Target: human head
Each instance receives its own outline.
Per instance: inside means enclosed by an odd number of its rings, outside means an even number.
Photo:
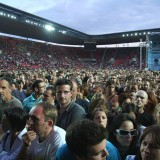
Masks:
[[[117,76],[114,74],[113,73],[110,77],[110,80],[114,81],[116,84],[117,80]]]
[[[56,122],[58,115],[56,107],[53,106],[53,105],[43,102],[39,103],[38,102],[37,106],[32,108],[29,114],[30,115],[29,124],[29,130],[31,130],[35,131],[40,138],[42,138],[49,134],[49,133],[52,129]]]
[[[72,99],[76,100],[78,93],[79,87],[78,83],[74,80],[72,80],[72,87],[73,85],[72,92]]]
[[[136,83],[139,85],[142,84],[142,78],[141,77],[137,77],[136,79]]]
[[[66,142],[69,149],[75,156],[78,160],[106,160],[107,155],[108,157],[108,152],[106,149],[106,129],[100,125],[92,121],[88,120],[83,120],[79,121],[76,121],[71,124],[68,128],[66,134]]]
[[[160,127],[155,125],[151,126],[150,126],[146,128],[145,129],[140,139],[140,159],[143,160],[159,160],[160,158],[160,133],[159,135],[160,131]]]
[[[98,109],[98,107],[94,109],[95,110],[91,113],[91,117],[93,121],[101,125],[105,128],[107,127],[108,118],[107,120],[108,110],[104,107],[106,106],[102,107],[103,106],[99,107]]]
[[[112,112],[116,112],[117,108],[119,107],[118,96],[119,95],[115,95],[110,101],[110,105],[111,109]]]
[[[71,81],[72,80],[64,79],[58,79],[55,84],[56,96],[56,98],[58,102],[62,107],[62,105],[64,106],[68,106],[71,101],[72,97],[72,93],[73,85]]]
[[[17,82],[11,81],[11,90],[16,90],[17,88]]]
[[[59,70],[56,75],[58,79],[63,79],[65,75],[63,70]]]
[[[116,88],[115,90],[116,86],[116,82],[112,80],[109,80],[107,81],[105,87],[106,85],[106,91],[108,94],[116,92]]]
[[[7,108],[4,109],[4,112],[2,118],[2,127],[4,131],[10,130],[14,131],[13,130],[18,132],[22,130],[23,130],[26,125],[26,124],[28,117],[28,116],[23,109],[18,107],[12,107],[14,106]]]
[[[143,90],[139,90],[136,92],[135,103],[137,105],[138,109],[140,108],[144,108],[144,107],[148,102],[148,94]]]
[[[32,85],[32,87],[31,87],[34,93],[40,95],[42,95],[44,93],[45,89],[45,82],[42,80],[35,80]]]
[[[24,85],[24,82],[22,80],[18,80],[16,81],[17,83],[17,88],[18,90],[22,90]]]
[[[104,107],[108,109],[108,104],[107,106],[106,98],[105,100],[103,96],[103,99],[101,96],[100,98],[94,99],[90,104],[89,109],[89,113],[93,112],[95,108],[99,107],[100,106],[106,106]]]
[[[1,77],[3,78],[0,78],[0,99],[2,99],[4,101],[10,101],[12,96],[11,95],[11,80],[5,77]]]
[[[130,92],[135,92],[135,94],[138,90],[138,85],[133,83],[133,84],[130,85]]]
[[[137,112],[137,106],[133,103],[128,103],[130,104],[125,104],[122,108],[122,113],[126,113],[130,114],[131,117],[135,120],[136,120]]]
[[[143,85],[143,90],[147,92],[149,91],[150,87],[150,82],[149,81],[145,81]]]
[[[93,87],[93,91],[94,95],[96,93],[103,93],[103,86],[100,84],[94,84]]]
[[[50,85],[54,85],[57,79],[56,75],[52,75],[50,81]]]
[[[48,86],[44,92],[43,97],[43,101],[48,103],[53,104],[55,99],[55,88],[53,86],[49,86],[49,88]]]
[[[136,92],[135,94],[135,92],[130,92],[129,95],[130,98],[132,103],[136,102],[135,101]]]
[[[125,113],[122,113],[118,115],[113,119],[110,130],[110,136],[109,136],[112,143],[116,146],[122,146],[126,147],[130,148],[129,147],[133,141],[135,136],[136,136],[137,133],[136,128],[137,130],[137,125],[133,119],[129,114]]]
[[[125,104],[131,103],[131,100],[128,93],[121,93],[118,97],[119,106],[123,107]]]

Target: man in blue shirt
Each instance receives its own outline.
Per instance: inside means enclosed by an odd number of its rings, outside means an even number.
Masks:
[[[32,87],[33,93],[28,97],[24,99],[23,104],[24,110],[28,113],[29,113],[31,109],[39,103],[42,102],[42,97],[45,90],[45,82],[41,80],[35,80],[32,85]]]
[[[72,123],[67,130],[66,139],[66,143],[68,143],[64,145],[60,148],[59,149],[56,154],[56,160],[107,160],[120,160],[120,157],[118,152],[116,148],[108,141],[106,141],[106,133],[105,129],[94,122],[89,120],[82,120],[84,121],[79,121]]]

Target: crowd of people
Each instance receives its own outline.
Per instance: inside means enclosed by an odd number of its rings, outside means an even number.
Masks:
[[[105,69],[106,67],[112,69],[125,69],[129,67],[133,69],[139,69],[139,47],[125,48],[99,48],[95,51],[87,51],[83,48],[73,47],[68,47],[52,45],[47,43],[43,43],[26,40],[22,39],[18,39],[6,37],[0,37],[0,60],[1,64],[0,65],[1,69],[6,70],[20,70],[33,69],[40,68],[38,69],[55,68],[70,68],[79,69],[83,68],[88,69],[98,69],[100,68]],[[143,50],[143,69],[145,66],[145,57],[144,55],[145,51],[145,47]]]
[[[97,64],[91,64],[89,68],[84,67],[88,65],[79,60],[73,50],[64,50],[65,47],[60,50],[56,47],[42,45],[38,43],[28,42],[22,40],[20,46],[19,41],[13,42],[9,45],[0,48],[2,52],[0,76],[0,160],[160,160],[160,154],[160,76],[159,71],[134,70],[136,65],[130,67],[120,66],[118,61],[111,62],[107,61],[106,55],[102,56],[105,61],[101,70]],[[128,66],[130,62],[129,54],[125,58],[114,49],[114,58],[123,59]],[[27,64],[23,69],[15,68],[14,63],[22,68],[22,64]],[[37,68],[32,69],[26,66],[42,66]],[[29,52],[25,56],[23,51],[27,48]],[[123,49],[123,51],[129,53],[130,49]],[[71,57],[64,58],[65,55],[70,55]],[[97,56],[99,63],[101,58]],[[12,41],[8,39],[8,44]],[[3,59],[4,54],[7,59]],[[109,53],[110,59],[113,58]],[[21,54],[17,54],[21,50]],[[43,52],[47,54],[39,54]],[[77,64],[77,68],[73,67]],[[115,65],[115,69],[111,68]],[[81,50],[77,49],[78,53]],[[7,54],[10,49],[11,52]],[[92,57],[97,55],[91,55]],[[53,67],[50,67],[52,63]]]

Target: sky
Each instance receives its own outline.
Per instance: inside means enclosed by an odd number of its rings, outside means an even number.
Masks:
[[[44,18],[63,25],[90,35],[98,35],[110,33],[115,33],[129,31],[139,30],[143,29],[160,28],[160,0],[0,0],[0,3],[2,3],[24,11]]]

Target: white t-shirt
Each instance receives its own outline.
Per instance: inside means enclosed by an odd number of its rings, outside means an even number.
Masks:
[[[58,129],[54,130],[56,129],[52,130],[50,134],[45,141],[41,142],[40,144],[38,138],[38,137],[34,140],[32,142],[31,146],[29,148],[27,155],[27,160],[55,160],[55,156],[56,152],[60,146],[63,146],[61,145],[65,144],[65,134],[62,134],[62,130],[61,132],[60,129]]]

